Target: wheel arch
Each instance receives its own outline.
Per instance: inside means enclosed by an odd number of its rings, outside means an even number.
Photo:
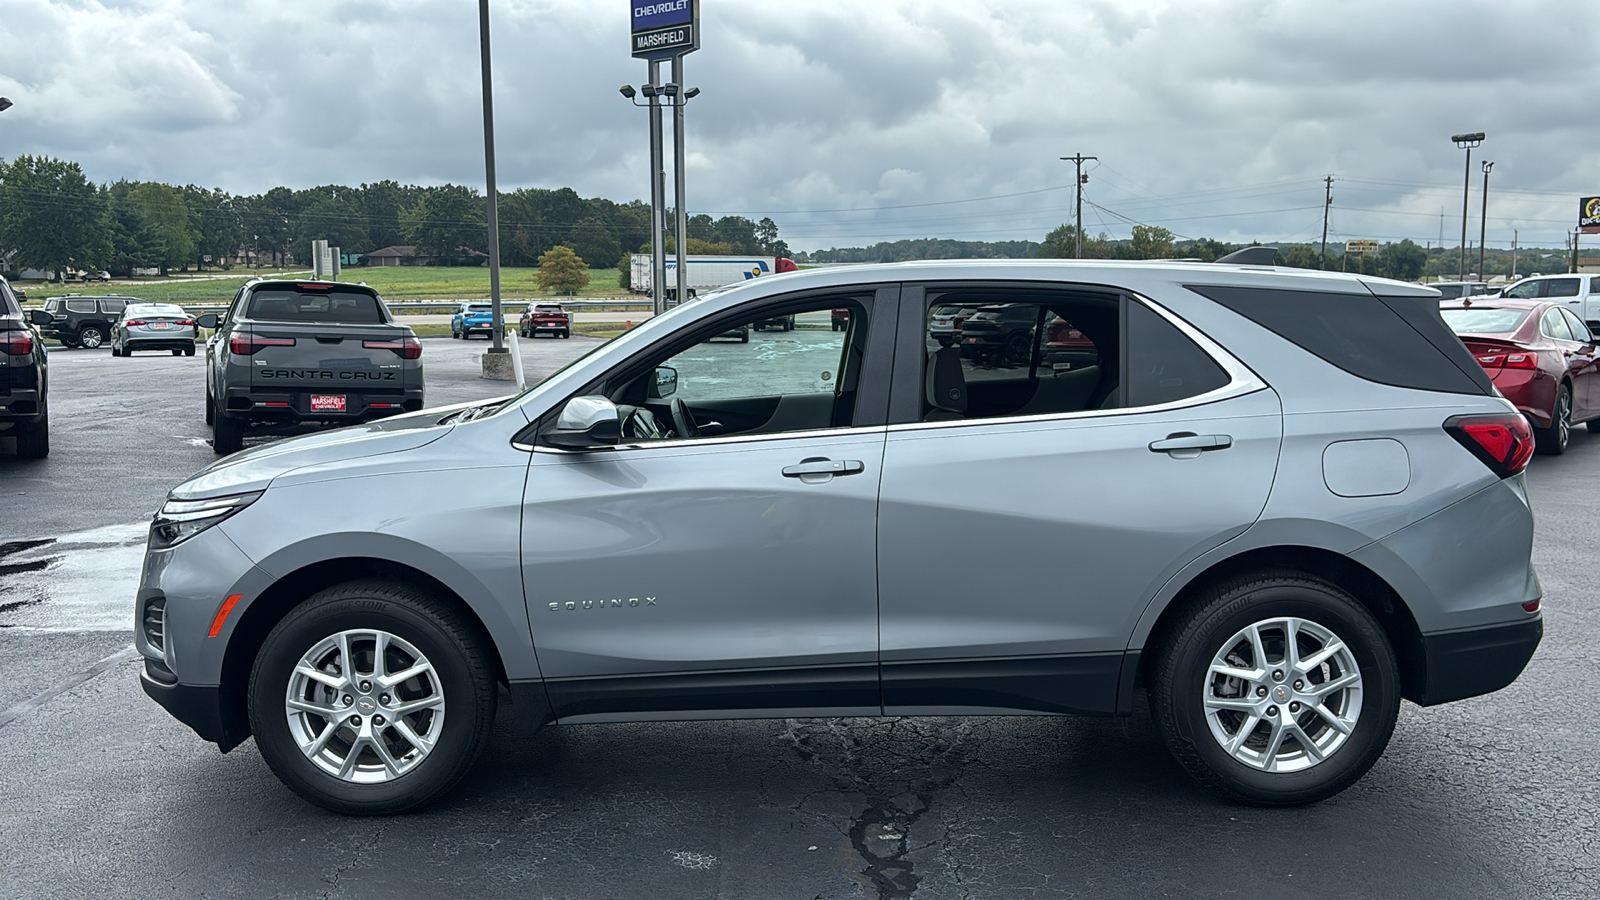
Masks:
[[[1168,585],[1169,598],[1158,610],[1153,602],[1140,623],[1144,647],[1159,646],[1165,633],[1210,586],[1244,573],[1262,571],[1291,571],[1323,579],[1347,591],[1368,609],[1383,629],[1395,653],[1401,679],[1402,697],[1414,700],[1422,695],[1426,674],[1425,648],[1418,622],[1400,594],[1379,574],[1346,554],[1318,546],[1299,544],[1283,544],[1253,547],[1212,562],[1175,589]],[[1142,653],[1138,675],[1142,681],[1153,662],[1153,654]]]
[[[230,633],[220,672],[220,697],[226,733],[238,742],[251,734],[247,712],[249,676],[256,657],[272,629],[292,610],[319,591],[349,581],[375,579],[401,582],[423,587],[458,613],[490,651],[498,683],[508,684],[502,649],[483,619],[460,594],[438,578],[412,566],[390,559],[370,557],[344,557],[310,562],[276,580],[248,605],[229,629]]]

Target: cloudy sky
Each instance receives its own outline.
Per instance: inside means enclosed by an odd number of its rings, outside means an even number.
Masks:
[[[1600,194],[1600,3],[1595,0],[1323,0],[703,0],[703,49],[687,58],[688,83],[704,91],[687,110],[690,210],[773,218],[797,250],[919,237],[1037,240],[1072,214],[1071,166],[1058,157],[1089,153],[1085,229],[1125,237],[1134,222],[1164,226],[1181,236],[1273,241],[1319,239],[1325,174],[1335,176],[1332,237],[1432,240],[1459,241],[1464,156],[1449,136],[1481,129],[1490,137],[1473,159],[1471,240],[1478,234],[1479,159],[1492,159],[1488,244],[1561,246],[1582,194]],[[93,180],[148,179],[254,193],[272,187],[377,181],[483,184],[476,3],[464,0],[5,0],[0,16],[0,91],[17,105],[0,116],[0,157],[42,153],[79,161]],[[628,58],[628,0],[491,0],[500,187],[572,187],[585,196],[648,198],[646,116],[617,95],[618,85],[643,82],[645,64]]]

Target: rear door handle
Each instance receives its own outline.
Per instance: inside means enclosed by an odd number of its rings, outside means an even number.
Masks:
[[[783,477],[799,478],[806,483],[816,483],[828,481],[834,476],[841,476],[861,473],[865,470],[864,462],[857,460],[833,460],[825,458],[808,458],[800,463],[782,468]]]
[[[1231,448],[1233,441],[1231,435],[1220,434],[1202,435],[1189,432],[1171,433],[1166,439],[1153,442],[1147,445],[1152,452],[1165,452],[1176,458],[1194,458],[1203,452]]]

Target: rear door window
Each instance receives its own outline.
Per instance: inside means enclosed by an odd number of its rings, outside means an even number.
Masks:
[[[66,301],[66,306],[69,311],[83,313],[96,313],[96,305],[94,300],[70,300]]]
[[[1540,328],[1542,334],[1548,338],[1565,341],[1575,340],[1565,320],[1561,315],[1559,309],[1553,308],[1547,310],[1541,319]]]
[[[1575,278],[1562,278],[1550,279],[1545,282],[1546,288],[1544,296],[1549,297],[1572,297],[1579,296],[1580,290],[1580,279]]]
[[[253,320],[323,323],[381,324],[385,320],[376,296],[362,292],[337,290],[300,292],[289,290],[266,289],[257,291],[249,298],[247,317]]]

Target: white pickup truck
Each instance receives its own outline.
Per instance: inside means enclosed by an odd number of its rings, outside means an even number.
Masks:
[[[1517,299],[1545,299],[1564,302],[1587,323],[1591,331],[1600,333],[1600,275],[1580,274],[1552,274],[1529,277],[1500,290],[1499,296]]]

